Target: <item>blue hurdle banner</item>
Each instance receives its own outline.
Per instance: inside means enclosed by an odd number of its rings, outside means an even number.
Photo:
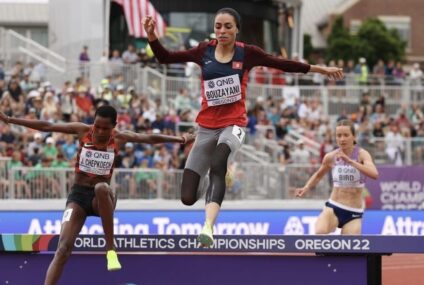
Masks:
[[[314,226],[320,211],[304,210],[295,211],[279,210],[223,210],[220,215],[213,232],[220,235],[301,235],[314,234]],[[153,235],[196,235],[201,231],[204,219],[204,212],[199,210],[175,211],[150,211],[116,211],[114,222],[114,230],[116,234]],[[424,235],[424,211],[383,211],[367,210],[364,214],[362,233],[368,235]],[[59,211],[0,211],[0,233],[39,234],[59,234],[63,212]],[[102,234],[103,230],[100,219],[96,217],[89,217],[81,232],[83,234]]]
[[[333,253],[337,254],[344,253],[367,254],[406,253],[424,253],[424,238],[417,236],[340,236],[331,235],[303,236],[285,236],[281,235],[261,236],[216,236],[213,246],[209,248],[200,248],[195,236],[173,235],[149,235],[145,236],[137,235],[117,235],[114,240],[117,250],[121,252],[164,252],[173,253],[200,252],[261,253]],[[53,235],[1,234],[0,239],[0,251],[21,251],[50,252],[55,251],[59,236]],[[74,251],[79,252],[88,252],[105,251],[105,238],[100,235],[81,235],[75,240]]]
[[[73,253],[69,259],[58,284],[67,284],[90,285],[96,284],[113,285],[169,285],[217,285],[232,285],[236,284],[251,285],[265,284],[270,285],[279,285],[283,284],[298,285],[312,284],[317,285],[339,284],[348,285],[376,285],[381,284],[369,278],[368,259],[364,256],[289,256],[285,255],[273,256],[250,254],[239,255],[235,254],[152,254],[122,253],[118,255],[123,268],[119,271],[107,272],[105,254]],[[44,284],[45,273],[53,257],[50,253],[45,254],[0,252],[0,284]],[[376,267],[372,272],[379,272]]]

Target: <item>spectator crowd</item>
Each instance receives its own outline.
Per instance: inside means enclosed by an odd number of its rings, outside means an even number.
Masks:
[[[117,128],[121,130],[127,129],[144,133],[160,133],[174,135],[181,131],[186,131],[194,125],[194,118],[199,107],[199,95],[193,96],[189,89],[181,88],[171,106],[162,103],[159,96],[150,96],[137,92],[121,69],[112,70],[101,82],[99,86],[92,86],[89,80],[89,73],[85,66],[90,62],[88,47],[84,47],[80,56],[81,75],[73,81],[65,81],[62,86],[54,86],[40,75],[40,67],[18,62],[9,70],[5,70],[0,61],[0,111],[10,116],[43,120],[55,123],[60,122],[80,122],[92,124],[95,109],[102,104],[110,104],[118,110]],[[356,126],[359,145],[372,144],[375,137],[393,164],[399,165],[403,164],[404,138],[424,137],[424,123],[423,106],[413,103],[407,106],[400,105],[395,114],[388,114],[384,95],[374,100],[368,92],[364,91],[356,111],[351,113],[341,112],[337,118],[331,118],[324,112],[320,95],[305,98],[286,92],[279,96],[258,96],[254,103],[249,105],[248,116],[248,143],[257,145],[270,140],[279,145],[278,160],[281,164],[298,163],[304,164],[318,162],[323,155],[334,148],[334,120],[346,118],[353,120]],[[13,125],[0,124],[0,157],[9,157],[9,167],[31,166],[36,167],[73,167],[78,149],[78,139],[72,135],[43,133]],[[356,65],[353,61],[330,61],[328,65],[342,67],[347,78],[339,82],[328,82],[318,75],[314,75],[308,82],[317,85],[327,84],[346,85],[350,79],[362,85],[374,84],[399,85],[407,78],[420,95],[423,75],[419,65],[415,64],[406,72],[400,63],[379,61],[370,71],[365,59],[361,57]],[[189,148],[176,144],[167,144],[155,146],[128,144],[120,152],[117,168],[149,168],[166,170],[183,168]],[[118,67],[136,63],[146,64],[151,61],[146,51],[136,52],[134,46],[129,45],[127,50],[121,56],[118,50],[113,51],[109,58],[106,54],[103,61],[116,63]],[[293,85],[293,79],[276,70],[257,68],[251,75],[251,82],[256,84]],[[286,138],[292,129],[297,131],[304,137],[293,145]],[[319,149],[320,155],[315,157],[309,149],[311,141],[320,145]],[[188,77],[193,74],[192,66],[185,66],[189,71]],[[27,190],[23,188],[22,195],[28,195]],[[319,64],[325,64],[321,58]]]

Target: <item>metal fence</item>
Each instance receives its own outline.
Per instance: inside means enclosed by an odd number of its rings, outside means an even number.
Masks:
[[[394,142],[383,138],[366,137],[359,141],[359,145],[363,147],[368,150],[373,157],[376,164],[395,165],[399,166],[406,165],[420,165],[424,164],[424,138],[405,138],[400,142],[395,144]]]
[[[247,107],[250,108],[255,105],[259,97],[264,99],[271,97],[278,99],[286,96],[293,96],[300,100],[309,99],[316,99],[321,103],[323,114],[330,116],[337,116],[341,113],[349,114],[357,111],[361,101],[365,95],[368,96],[371,103],[375,101],[383,95],[385,99],[385,111],[387,115],[395,115],[401,106],[410,107],[413,103],[424,108],[424,92],[421,87],[406,84],[402,86],[391,86],[387,85],[367,86],[352,85],[342,86],[324,86],[285,85],[259,84],[249,81],[246,96]],[[172,106],[178,94],[180,89],[187,89],[195,106],[200,95],[200,80],[195,78],[175,77],[169,77],[151,68],[145,68],[138,74],[143,74],[141,86],[143,86],[142,92],[149,95],[152,99],[159,98],[167,106]]]
[[[401,106],[408,108],[413,104],[417,105],[422,108],[424,107],[424,92],[421,86],[414,86],[406,84],[401,86],[383,85],[379,85],[361,86],[357,85],[335,86],[305,86],[301,85],[289,86],[285,85],[259,84],[249,81],[246,97],[247,108],[251,108],[255,105],[259,97],[265,99],[270,96],[276,99],[282,98],[287,95],[299,98],[299,100],[310,99],[318,100],[322,106],[323,115],[327,115],[331,117],[339,116],[341,113],[350,114],[358,111],[358,107],[365,96],[368,96],[371,103],[384,96],[385,101],[385,111],[388,116],[395,115]],[[163,103],[168,106],[172,106],[178,94],[179,90],[183,88],[188,90],[195,106],[200,95],[200,80],[195,78],[175,77],[168,77],[153,69],[149,68],[144,68],[140,74],[143,74],[142,92],[149,95],[152,99],[156,98],[160,98]]]
[[[256,150],[252,145],[244,145],[235,155],[229,164],[226,180],[227,186],[226,199],[231,200],[256,199],[286,199],[293,198],[295,189],[304,185],[309,177],[316,171],[319,165],[315,164],[303,165],[288,164],[284,165],[272,162],[272,155],[264,151]],[[8,169],[8,158],[0,158],[0,199],[55,199],[67,197],[74,180],[74,168],[69,168],[60,169],[56,168],[17,167]],[[155,169],[133,168],[135,169],[116,169],[112,178],[111,184],[119,194],[119,199],[180,199],[180,187],[182,179],[182,170],[170,170],[166,171]],[[405,139],[393,149],[393,142],[387,141],[383,138],[368,138],[360,141],[359,145],[369,151],[377,164],[396,165],[415,165],[424,163],[424,139]],[[330,178],[324,178],[313,192],[308,194],[310,199],[323,199],[329,196],[330,190]],[[207,187],[207,179],[202,187]],[[200,190],[205,193],[205,188]]]
[[[322,107],[323,115],[336,116],[340,115],[341,113],[350,114],[358,111],[359,107],[364,96],[368,96],[371,104],[382,96],[385,98],[385,113],[390,116],[395,114],[401,106],[409,107],[414,104],[424,108],[424,92],[420,89],[409,86],[289,86],[267,85],[250,83],[248,86],[247,99],[249,105],[253,106],[259,97],[265,98],[272,96],[275,98],[282,98],[287,92],[291,96],[299,98],[300,100],[307,99],[316,99],[321,103]]]
[[[357,140],[359,146],[367,150],[372,156],[376,164],[393,165],[401,166],[404,165],[417,165],[424,164],[424,137],[413,137],[415,138],[404,137],[399,140],[393,141],[384,137],[375,137],[367,133],[358,133]],[[255,151],[258,153],[262,152],[269,158],[264,161],[273,162],[278,162],[280,156],[283,152],[283,147],[274,139],[267,139],[260,128],[254,139]],[[290,130],[283,140],[289,145],[289,152],[293,151],[301,140],[305,144],[305,149],[309,151],[311,161],[319,161],[320,157],[319,149],[321,144],[297,133],[296,130]],[[266,128],[274,128],[271,126],[264,126]]]
[[[293,198],[295,188],[302,186],[318,166],[310,166],[292,165],[283,167],[277,164],[250,162],[243,162],[230,165],[226,181],[227,185],[226,200],[261,199],[284,199]],[[7,174],[2,173],[0,188],[0,199],[62,199],[67,197],[74,180],[74,170],[70,168],[59,169],[55,168],[37,168],[18,167],[7,170]],[[111,185],[116,189],[119,199],[180,199],[180,188],[182,177],[182,170],[173,170],[165,171],[153,169],[116,169],[112,178]],[[329,193],[328,181],[324,180],[310,195],[310,199],[324,199]],[[203,184],[203,188],[207,188],[207,182]],[[205,189],[200,189],[201,193],[205,193]]]

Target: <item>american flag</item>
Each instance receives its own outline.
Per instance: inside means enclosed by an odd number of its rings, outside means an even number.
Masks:
[[[165,35],[166,28],[166,24],[161,15],[157,11],[154,7],[149,0],[112,0],[115,2],[122,6],[123,6],[125,16],[130,35],[139,38],[146,38],[147,36],[141,21],[146,16],[151,16],[155,19],[156,23],[156,32],[159,38]]]

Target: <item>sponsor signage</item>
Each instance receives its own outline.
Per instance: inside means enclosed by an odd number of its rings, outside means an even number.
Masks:
[[[309,235],[315,233],[315,223],[320,211],[249,210],[229,210],[221,212],[213,233],[219,235]],[[197,235],[202,229],[204,218],[204,211],[116,211],[114,221],[114,232],[119,235]],[[424,211],[377,211],[369,210],[364,213],[363,220],[362,233],[366,235],[407,235],[420,236],[424,235]],[[59,211],[1,211],[0,216],[0,232],[18,234],[59,234],[63,218],[66,213]],[[89,217],[82,229],[81,234],[103,234],[101,220],[97,217]]]

